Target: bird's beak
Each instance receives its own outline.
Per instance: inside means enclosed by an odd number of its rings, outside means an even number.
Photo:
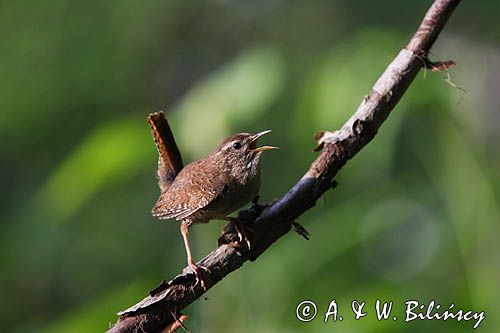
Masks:
[[[268,150],[280,149],[278,147],[270,146],[255,147],[256,145],[257,140],[262,136],[271,132],[271,130],[267,130],[260,132],[253,135],[252,140],[250,146],[249,152],[258,152]]]

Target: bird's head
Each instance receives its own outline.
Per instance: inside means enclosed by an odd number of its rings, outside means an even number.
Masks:
[[[211,155],[217,160],[220,160],[229,169],[231,174],[236,177],[243,177],[248,174],[256,174],[258,170],[261,155],[263,151],[278,149],[278,147],[270,146],[257,146],[257,142],[260,137],[271,132],[271,129],[254,134],[246,133],[239,133],[226,138],[216,149]]]

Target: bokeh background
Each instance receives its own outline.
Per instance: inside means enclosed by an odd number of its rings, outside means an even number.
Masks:
[[[177,222],[154,220],[149,212],[159,193],[155,179],[157,156],[146,121],[147,113],[165,109],[186,162],[207,155],[222,138],[236,132],[273,129],[264,142],[280,146],[282,150],[264,154],[262,200],[269,201],[282,195],[303,173],[315,157],[313,135],[316,130],[335,130],[350,116],[386,66],[411,37],[431,1],[289,1],[282,0],[142,1],[20,1],[0,2],[0,173],[2,198],[0,205],[0,326],[2,332],[102,332],[117,320],[115,313],[138,301],[162,280],[176,275],[185,265],[185,254]],[[372,142],[338,174],[339,185],[299,220],[313,234],[309,242],[290,232],[255,262],[246,264],[207,293],[207,299],[200,300],[184,311],[190,317],[186,325],[194,332],[420,332],[424,331],[463,332],[472,330],[473,322],[416,321],[404,324],[404,301],[413,299],[487,312],[479,331],[496,333],[500,327],[499,285],[500,105],[498,93],[500,83],[500,1],[462,1],[433,50],[433,60],[455,60],[459,65],[449,71],[454,87],[442,73],[421,73]],[[198,259],[215,247],[223,221],[192,228],[193,252]],[[319,308],[318,318],[308,324],[295,319],[295,306],[304,299],[314,300]],[[375,300],[393,301],[398,321],[377,322],[373,310]],[[324,324],[322,316],[331,299],[337,300],[344,322]],[[352,299],[367,301],[368,316],[356,322],[349,310]]]

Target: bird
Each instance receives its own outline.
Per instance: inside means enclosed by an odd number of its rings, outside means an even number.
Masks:
[[[158,219],[175,219],[181,222],[180,229],[183,239],[187,256],[187,264],[194,272],[196,276],[196,284],[200,283],[205,290],[205,282],[200,271],[208,268],[196,264],[193,259],[189,242],[189,229],[193,224],[206,223],[216,219],[229,221],[235,223],[241,240],[242,234],[235,218],[228,215],[242,207],[256,197],[261,186],[261,173],[260,169],[261,159],[263,151],[278,149],[274,146],[257,146],[258,139],[272,131],[267,130],[256,133],[237,133],[226,138],[206,157],[183,166],[183,161],[172,132],[163,112],[158,112],[148,115],[148,121],[152,129],[152,133],[159,155],[157,175],[160,194],[150,213]]]

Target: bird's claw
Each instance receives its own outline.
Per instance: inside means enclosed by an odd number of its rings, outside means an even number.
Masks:
[[[212,274],[211,273],[210,269],[204,266],[195,264],[190,264],[191,269],[194,271],[196,278],[195,285],[196,287],[199,283],[204,291],[208,290],[207,289],[206,286],[205,281],[202,275],[202,270],[208,273],[208,274]]]
[[[224,219],[230,222],[230,225],[237,234],[238,236],[238,244],[242,244],[244,240],[245,241],[248,251],[252,250],[251,249],[251,243],[246,231],[245,232],[245,228],[251,231],[251,229],[243,224],[239,222],[238,218],[232,217],[226,217]]]
[[[236,221],[236,227],[239,239],[239,243],[245,242],[249,251],[251,250],[251,244],[244,227],[238,223]]]

